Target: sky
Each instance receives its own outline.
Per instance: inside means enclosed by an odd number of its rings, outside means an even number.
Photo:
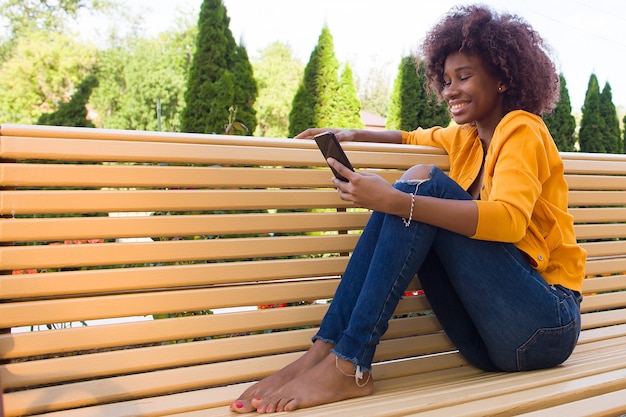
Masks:
[[[381,69],[393,80],[402,57],[416,51],[427,31],[455,5],[475,3],[466,0],[223,0],[230,18],[230,28],[236,40],[244,44],[251,59],[257,57],[264,48],[276,41],[288,44],[297,58],[306,64],[324,26],[327,25],[333,37],[336,56],[341,63],[350,62],[356,77],[365,79],[372,68]],[[552,48],[556,56],[558,70],[564,74],[574,112],[579,112],[584,100],[590,75],[595,72],[602,89],[607,81],[611,86],[614,105],[626,109],[626,3],[622,0],[481,0],[498,11],[516,14],[522,17],[539,32]],[[146,35],[151,36],[163,30],[173,29],[182,10],[200,10],[202,0],[129,0],[125,4],[143,16],[143,26]],[[95,36],[102,20],[84,26],[83,36]]]

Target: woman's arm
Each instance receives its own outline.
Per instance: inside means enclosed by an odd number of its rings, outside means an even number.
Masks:
[[[339,141],[373,142],[380,143],[394,143],[398,144],[402,143],[402,132],[395,130],[387,130],[375,131],[369,130],[347,129],[325,128],[310,128],[295,136],[296,139],[312,139],[315,135],[329,131],[333,132]]]
[[[329,158],[328,162],[341,174],[347,178],[350,182],[344,182],[335,178],[333,181],[342,199],[353,202],[356,206],[408,218],[411,211],[411,198],[414,198],[414,207],[412,215],[412,220],[428,224],[470,237],[476,233],[478,222],[478,208],[476,202],[472,200],[454,200],[408,194],[396,189],[381,177],[373,173],[363,172],[357,173],[351,171],[334,159]]]

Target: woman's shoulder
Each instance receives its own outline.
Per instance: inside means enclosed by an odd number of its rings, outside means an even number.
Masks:
[[[529,129],[543,136],[545,134],[549,134],[548,129],[543,120],[543,118],[533,113],[522,110],[515,110],[506,114],[500,122],[497,128],[503,133],[510,133],[522,129]]]

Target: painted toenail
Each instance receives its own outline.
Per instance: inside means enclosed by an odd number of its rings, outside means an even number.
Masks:
[[[244,405],[242,401],[236,401],[235,403],[235,407],[238,408],[242,408]]]

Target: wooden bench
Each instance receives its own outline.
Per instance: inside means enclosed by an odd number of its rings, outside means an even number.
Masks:
[[[299,357],[310,343],[369,213],[341,201],[330,183],[331,174],[313,141],[300,140],[5,125],[0,127],[0,271],[0,367],[6,416],[229,416],[228,406],[247,386]],[[486,373],[469,366],[442,332],[416,282],[403,300],[375,357],[376,390],[373,396],[296,412],[298,416],[394,416],[407,415],[452,416],[518,415],[541,416],[615,416],[626,411],[626,198],[626,155],[565,153],[564,157],[577,236],[588,253],[582,336],[573,356],[563,365],[549,370],[519,373]],[[425,163],[447,168],[447,157],[438,150],[411,146],[349,143],[344,147],[356,167],[375,170],[391,182],[412,164]]]

